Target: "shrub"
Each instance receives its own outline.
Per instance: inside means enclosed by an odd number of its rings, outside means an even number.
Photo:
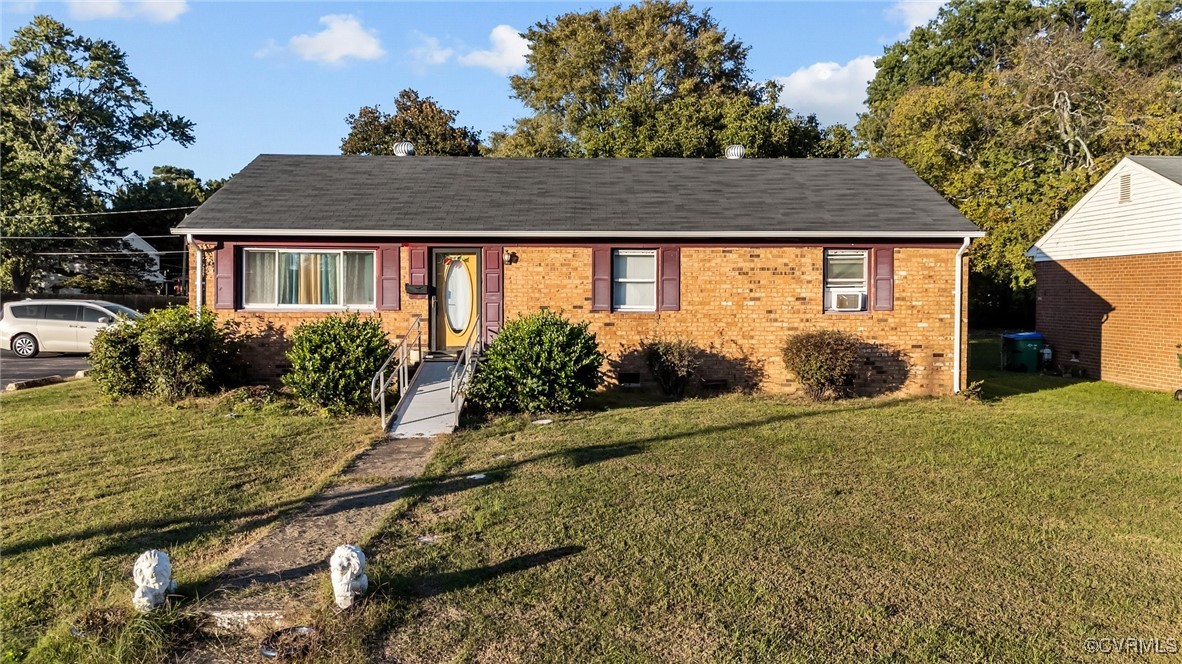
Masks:
[[[208,394],[236,381],[240,376],[239,352],[242,344],[236,326],[230,322],[218,323],[215,316],[207,310],[199,317],[184,306],[175,306],[153,311],[137,321],[113,325],[99,332],[95,340],[92,353],[92,376],[102,391],[113,396],[147,395],[170,401]]]
[[[291,336],[292,346],[286,355],[292,367],[283,377],[283,383],[292,390],[301,401],[332,414],[372,412],[374,406],[370,396],[370,382],[392,351],[392,346],[378,318],[361,318],[356,312],[339,316],[332,315],[318,321],[304,323],[296,327]]]
[[[689,382],[694,376],[701,361],[702,351],[690,341],[682,339],[667,340],[657,339],[642,341],[641,348],[647,366],[664,393],[671,396],[682,397]]]
[[[187,307],[171,307],[151,312],[135,325],[140,328],[140,364],[144,365],[148,394],[170,401],[207,394],[237,382],[242,376],[238,355],[242,348],[242,341],[236,325],[229,321],[218,322],[213,313],[207,310],[199,317]]]
[[[796,375],[807,396],[814,400],[821,400],[828,397],[840,397],[848,395],[847,387],[853,379],[860,360],[859,351],[864,342],[856,335],[833,330],[825,330],[798,334],[790,337],[782,349],[782,356],[787,369]]]
[[[140,363],[139,335],[142,328],[138,325],[122,321],[99,331],[94,338],[89,359],[89,375],[104,394],[118,398],[140,395],[144,393],[147,381],[144,368]]]
[[[544,310],[509,321],[488,347],[470,386],[468,396],[480,406],[493,411],[558,412],[573,410],[603,382],[600,368],[605,359],[599,348],[595,335],[589,331],[587,322],[575,324],[556,313]]]

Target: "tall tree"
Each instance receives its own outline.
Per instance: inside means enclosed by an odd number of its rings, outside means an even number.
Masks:
[[[155,108],[141,85],[128,68],[125,54],[113,42],[82,37],[48,16],[36,16],[30,24],[17,30],[6,46],[0,48],[0,175],[5,193],[0,203],[4,236],[69,236],[89,234],[93,224],[88,217],[47,216],[100,210],[105,190],[126,178],[120,162],[125,156],[171,139],[186,146],[193,142],[192,122]],[[46,241],[6,240],[0,250],[0,261],[15,290],[27,290],[37,270],[55,268],[47,253],[79,249],[76,244],[64,245]]]
[[[145,237],[147,242],[161,252],[158,268],[168,281],[184,279],[184,254],[170,253],[184,249],[183,238],[169,234],[192,208],[201,204],[227,181],[215,179],[203,181],[190,169],[164,165],[154,167],[149,178],[131,182],[118,188],[112,196],[108,208],[117,214],[97,217],[93,227],[96,234],[106,236],[124,236],[132,232]],[[70,277],[65,284],[89,292],[100,293],[141,291],[153,285],[144,278],[145,269],[157,267],[122,256],[113,256],[107,269],[80,272]],[[117,250],[125,248],[121,242],[101,243],[108,250]]]
[[[1182,12],[1176,3],[1142,0],[1129,7],[1115,0],[1058,0],[1042,3],[1007,0],[954,0],[928,25],[915,29],[908,39],[887,48],[868,91],[868,112],[859,119],[858,135],[872,156],[897,156],[989,234],[974,247],[974,290],[992,300],[974,314],[992,315],[991,307],[1028,300],[1034,272],[1024,252],[1119,159],[1128,154],[1182,154],[1182,51],[1166,52],[1155,45],[1182,31]],[[1142,43],[1145,35],[1155,35],[1153,46]]]
[[[752,157],[822,156],[823,131],[814,118],[797,117],[778,103],[779,88],[771,83],[753,84],[746,62],[749,48],[727,34],[708,11],[698,13],[686,1],[649,0],[637,5],[567,14],[537,24],[524,34],[531,46],[526,74],[512,77],[510,83],[516,97],[536,114],[518,121],[514,130],[493,134],[489,153],[496,156],[646,157],[711,157],[720,156],[728,143],[742,143]]]
[[[414,89],[404,89],[394,101],[395,110],[393,114],[384,113],[378,106],[366,106],[345,118],[350,131],[341,144],[342,155],[393,155],[395,144],[405,141],[412,143],[418,155],[476,156],[480,154],[480,133],[468,127],[454,126],[458,111],[442,109],[431,97],[421,97]]]

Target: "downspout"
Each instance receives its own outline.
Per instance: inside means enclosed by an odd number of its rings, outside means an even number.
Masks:
[[[204,252],[193,241],[192,234],[186,234],[186,243],[196,249],[197,256],[196,269],[197,274],[196,279],[196,288],[195,292],[196,296],[196,312],[197,320],[200,322],[204,303],[204,275],[205,271],[204,258]]]
[[[962,343],[963,339],[962,326],[963,292],[964,288],[963,265],[963,258],[971,243],[971,237],[966,236],[956,254],[955,260],[954,315],[953,381],[953,395],[961,392]]]

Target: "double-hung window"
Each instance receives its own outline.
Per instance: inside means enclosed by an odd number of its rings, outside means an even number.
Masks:
[[[868,252],[864,250],[825,250],[824,265],[825,275],[824,304],[826,311],[846,311],[850,312],[865,311],[867,306]]]
[[[244,249],[242,301],[245,307],[312,308],[328,309],[349,307],[370,308],[375,307],[375,255],[374,251]]]
[[[618,249],[612,251],[612,309],[619,311],[635,311],[652,312],[657,310],[657,257],[656,250],[646,249]]]

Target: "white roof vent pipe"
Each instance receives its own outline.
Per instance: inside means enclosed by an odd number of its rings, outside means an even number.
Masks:
[[[725,148],[725,159],[740,159],[744,158],[745,152],[744,146],[740,145],[730,145]]]
[[[403,157],[408,156],[414,156],[415,152],[413,144],[407,141],[403,141],[395,144],[393,148],[393,152],[395,156]]]

